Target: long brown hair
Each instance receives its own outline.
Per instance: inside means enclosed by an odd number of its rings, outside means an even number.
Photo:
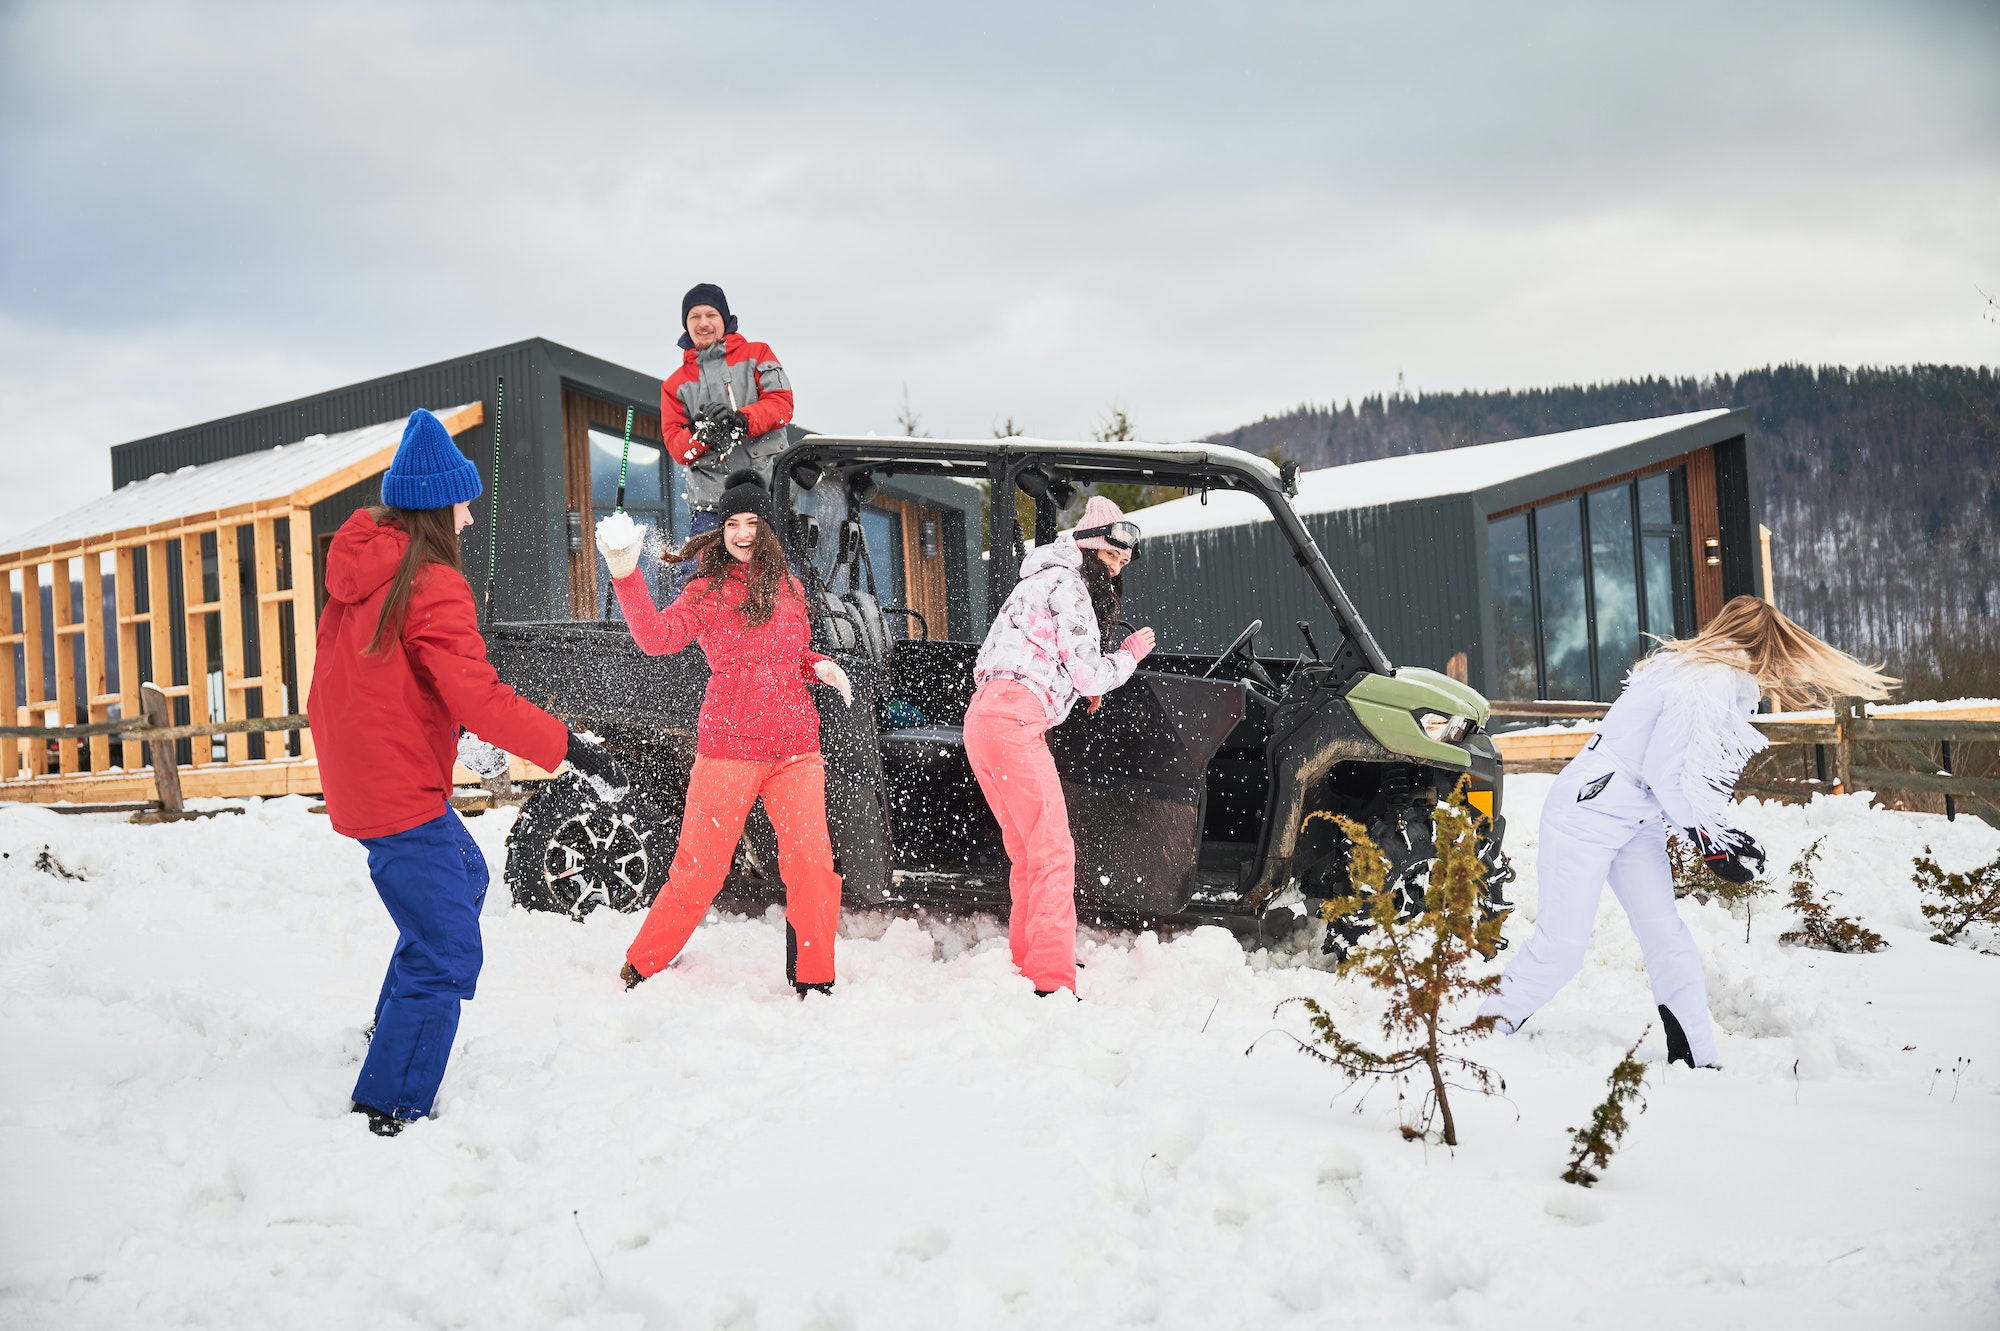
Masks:
[[[452,507],[411,510],[374,505],[367,511],[377,525],[395,525],[408,536],[408,544],[396,574],[385,597],[374,633],[362,654],[371,655],[379,651],[385,637],[398,634],[410,599],[424,566],[438,563],[462,571],[461,550]]]
[[[1114,576],[1095,548],[1082,548],[1083,561],[1080,572],[1085,583],[1100,630],[1101,649],[1108,652],[1122,636],[1118,631],[1122,605],[1123,582],[1122,573]]]
[[[758,516],[758,534],[748,566],[747,593],[740,610],[748,627],[760,627],[768,623],[774,614],[780,587],[793,587],[785,553],[771,525]],[[723,531],[719,528],[693,536],[680,550],[663,552],[660,562],[670,564],[697,561],[696,576],[709,581],[697,600],[705,600],[721,592],[739,563],[723,543]]]
[[[1745,669],[1756,678],[1761,692],[1785,710],[1829,705],[1839,695],[1882,701],[1901,682],[1823,642],[1763,600],[1748,595],[1735,597],[1698,633],[1686,640],[1660,639],[1660,651],[1673,651],[1684,659],[1721,663]]]

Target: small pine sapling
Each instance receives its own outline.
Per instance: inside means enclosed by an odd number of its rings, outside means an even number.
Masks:
[[[1314,1034],[1311,1042],[1297,1041],[1302,1050],[1352,1077],[1388,1078],[1400,1084],[1421,1070],[1428,1082],[1417,1125],[1403,1124],[1406,1139],[1428,1137],[1434,1116],[1440,1123],[1440,1140],[1450,1147],[1459,1143],[1447,1089],[1453,1086],[1489,1095],[1504,1090],[1504,1082],[1490,1070],[1448,1050],[1448,1045],[1492,1032],[1494,1021],[1484,1016],[1458,1028],[1449,1025],[1449,1012],[1465,1000],[1496,990],[1500,977],[1472,975],[1473,959],[1489,960],[1498,952],[1503,918],[1482,908],[1487,869],[1478,857],[1479,820],[1466,801],[1464,781],[1433,813],[1435,851],[1422,910],[1402,918],[1398,892],[1385,890],[1388,861],[1360,824],[1344,816],[1329,815],[1349,839],[1351,895],[1327,902],[1322,912],[1331,920],[1363,915],[1371,928],[1337,965],[1337,975],[1359,977],[1387,994],[1381,1033],[1402,1047],[1380,1054],[1338,1031],[1332,1015],[1309,997],[1297,999],[1308,1011]],[[1451,1081],[1462,1074],[1470,1085]]]
[[[1926,845],[1923,855],[1914,859],[1913,880],[1924,900],[1920,908],[1925,918],[1940,931],[1931,935],[1932,941],[1948,945],[1971,924],[2000,925],[2000,856],[1990,863],[1962,873],[1947,873],[1932,859],[1932,848]]]
[[[1824,841],[1823,836],[1804,851],[1789,869],[1792,879],[1788,904],[1799,916],[1800,928],[1779,935],[1782,943],[1844,953],[1872,953],[1887,946],[1886,940],[1879,934],[1849,917],[1833,915],[1829,903],[1820,900],[1814,893],[1814,866]],[[1827,892],[1828,899],[1838,894]]]
[[[65,880],[84,881],[85,875],[68,867],[55,855],[50,847],[45,845],[41,850],[33,865],[36,870]]]
[[[1636,1057],[1638,1047],[1650,1030],[1650,1024],[1611,1070],[1606,1098],[1596,1106],[1586,1127],[1571,1129],[1574,1148],[1568,1166],[1562,1175],[1563,1181],[1587,1188],[1596,1183],[1630,1124],[1626,1107],[1635,1102],[1642,1114],[1647,1106],[1641,1094],[1647,1066]]]

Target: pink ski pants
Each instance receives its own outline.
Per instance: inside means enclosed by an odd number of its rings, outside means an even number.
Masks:
[[[1009,938],[1014,965],[1040,992],[1075,988],[1075,852],[1061,785],[1045,736],[1049,723],[1041,699],[1027,686],[1011,680],[993,680],[979,686],[967,712],[963,731],[969,763],[1001,828],[1005,849],[1011,862]]]

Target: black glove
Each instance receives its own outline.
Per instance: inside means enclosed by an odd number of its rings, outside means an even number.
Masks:
[[[1764,872],[1767,857],[1761,847],[1748,835],[1739,831],[1727,842],[1711,838],[1699,829],[1685,829],[1687,838],[1700,849],[1708,869],[1718,878],[1735,884],[1748,884]],[[1754,870],[1747,861],[1755,862]]]
[[[721,403],[710,403],[704,405],[697,413],[691,433],[711,451],[724,452],[747,439],[747,422],[742,413]]]
[[[613,802],[621,799],[630,788],[630,780],[619,763],[595,741],[571,731],[568,737],[566,757],[570,765],[593,786],[601,797]]]

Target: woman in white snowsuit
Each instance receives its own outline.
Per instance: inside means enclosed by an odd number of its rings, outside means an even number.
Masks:
[[[1764,868],[1765,854],[1753,839],[1730,823],[1734,784],[1748,760],[1768,743],[1750,723],[1762,693],[1785,707],[1823,705],[1838,694],[1881,700],[1896,681],[1823,643],[1760,599],[1734,598],[1698,636],[1663,643],[1634,669],[1594,737],[1553,783],[1544,807],[1537,850],[1538,903],[1534,934],[1507,967],[1499,989],[1480,1009],[1511,1034],[1581,970],[1602,887],[1608,881],[1637,935],[1667,1041],[1668,1057],[1695,1066],[1718,1066],[1701,960],[1690,932],[1677,913],[1666,843],[1668,826],[1681,829],[1720,878],[1748,883]]]

